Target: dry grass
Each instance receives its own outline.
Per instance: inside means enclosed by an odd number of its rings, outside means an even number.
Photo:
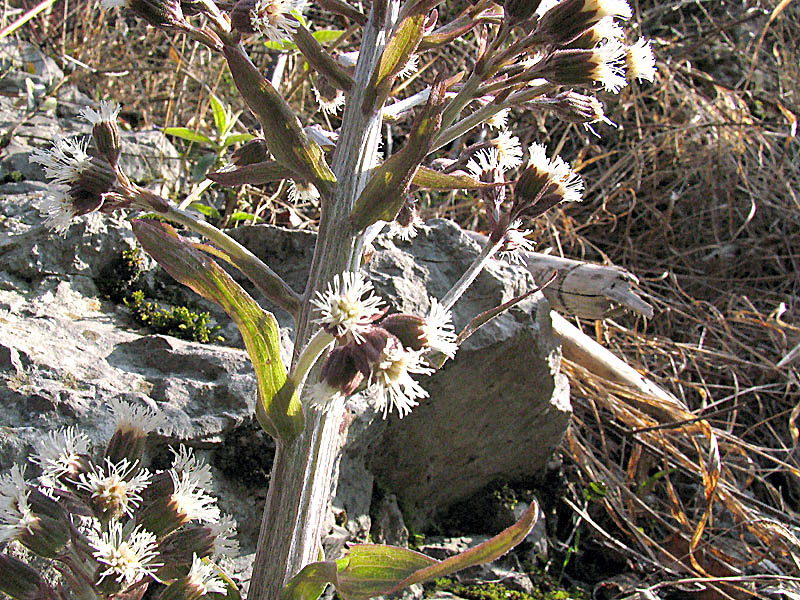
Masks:
[[[789,2],[769,21],[777,3],[657,2],[646,0],[635,6],[644,34],[654,39],[660,71],[656,85],[630,86],[619,98],[607,98],[608,113],[620,129],[602,128],[602,139],[541,114],[519,114],[515,132],[525,141],[540,140],[575,162],[588,184],[585,203],[552,211],[536,225],[539,245],[565,256],[621,265],[638,275],[657,315],[651,322],[632,314],[598,324],[582,323],[608,347],[676,396],[676,404],[663,407],[568,363],[564,365],[572,383],[576,419],[562,450],[574,465],[576,491],[598,480],[610,486],[600,514],[578,493],[570,500],[577,516],[598,541],[623,552],[647,577],[640,587],[702,597],[764,597],[770,587],[797,585],[780,577],[798,575],[800,488],[796,419],[799,404],[797,364],[776,365],[800,340],[800,198],[800,149],[792,127],[800,111],[800,99],[793,95],[800,86],[800,7]],[[170,45],[164,36],[118,15],[101,15],[96,2],[56,4],[49,17],[38,17],[20,33],[76,67],[67,78],[88,92],[125,101],[125,117],[135,126],[204,124],[210,91],[235,102],[221,59],[181,39]],[[281,222],[292,210],[304,224],[314,221],[314,208],[287,208],[277,190],[267,188],[239,198],[268,220]],[[426,215],[449,215],[466,224],[481,227],[479,208],[475,199],[454,195],[448,198],[426,198]],[[288,59],[283,81],[300,109],[311,100],[300,62]],[[272,57],[254,47],[255,58],[269,73]],[[457,50],[439,60],[453,66],[465,59]]]

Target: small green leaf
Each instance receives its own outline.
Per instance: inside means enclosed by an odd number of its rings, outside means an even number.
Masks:
[[[591,481],[588,486],[583,489],[583,494],[585,499],[592,502],[600,502],[605,498],[608,492],[608,487],[603,481]]]
[[[286,370],[280,358],[280,344],[277,322],[273,315],[263,310],[232,277],[211,259],[180,237],[170,225],[156,221],[133,219],[132,226],[134,233],[144,249],[175,279],[207,299],[219,304],[234,321],[238,327],[255,370],[259,398],[256,407],[256,416],[263,429],[278,440],[291,441],[303,430],[304,422],[301,406],[294,387],[288,384]]]
[[[256,136],[248,133],[239,133],[226,137],[221,147],[226,148],[233,144],[245,142],[255,139]]]
[[[306,566],[288,582],[281,592],[281,600],[316,600],[320,597],[328,583],[336,581],[337,565],[333,562],[316,562]]]
[[[211,206],[196,202],[192,202],[189,206],[204,215],[213,218],[217,219],[221,218],[221,215],[217,209]]]
[[[319,30],[312,33],[313,37],[321,44],[328,42],[332,42],[338,40],[344,32],[344,30]]]
[[[285,40],[280,42],[272,41],[265,41],[264,44],[265,47],[272,50],[283,51],[287,51],[296,50],[297,48],[296,44],[288,40]]]
[[[178,137],[191,142],[213,147],[214,143],[210,138],[185,127],[169,127],[162,130],[164,134]]]
[[[219,135],[222,136],[228,123],[229,114],[227,109],[217,97],[213,93],[210,96],[210,101],[216,130]]]
[[[235,211],[230,215],[229,219],[234,222],[245,221],[253,221],[257,218],[256,215],[250,213],[239,211]]]

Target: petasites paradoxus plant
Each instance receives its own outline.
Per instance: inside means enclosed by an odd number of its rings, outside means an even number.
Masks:
[[[91,139],[59,138],[53,148],[33,153],[55,185],[42,208],[55,231],[65,231],[75,218],[127,211],[140,244],[177,280],[223,308],[239,327],[257,376],[257,419],[277,447],[248,597],[254,599],[315,598],[331,583],[342,597],[367,599],[501,555],[522,539],[535,520],[535,504],[516,525],[485,544],[441,563],[412,551],[384,546],[358,545],[337,561],[319,560],[320,539],[345,405],[353,394],[364,394],[385,414],[407,415],[427,393],[418,381],[455,356],[459,342],[448,312],[489,261],[531,247],[529,222],[561,202],[580,201],[584,184],[568,163],[534,143],[525,152],[507,122],[512,108],[546,112],[587,127],[607,120],[594,89],[616,94],[630,79],[654,79],[655,61],[646,41],[626,42],[622,23],[632,16],[626,0],[475,1],[449,21],[440,24],[437,0],[372,0],[367,14],[340,0],[315,2],[315,10],[332,12],[352,24],[329,48],[322,45],[331,32],[313,31],[302,0],[102,0],[106,8],[123,7],[169,35],[185,34],[223,57],[242,100],[260,123],[260,134],[233,152],[230,166],[207,176],[222,187],[290,180],[289,202],[312,198],[320,203],[319,232],[305,290],[294,290],[265,263],[201,216],[131,182],[119,164],[118,107],[109,100],[83,114],[94,125]],[[159,593],[165,598],[220,594],[213,551],[200,550],[177,565],[160,556],[163,525],[144,499],[178,493],[181,475],[147,479],[135,458],[124,464],[109,462],[96,467],[113,471],[119,487],[141,493],[142,501],[99,515],[98,539],[105,535],[117,545],[113,560],[79,536],[83,510],[50,515],[29,499],[39,497],[16,470],[10,477],[0,510],[4,529],[32,550],[58,562],[67,583],[80,598],[136,597],[154,582],[171,583]],[[465,190],[481,198],[490,235],[481,253],[447,294],[430,300],[426,314],[404,314],[384,304],[360,269],[365,247],[388,222],[392,233],[411,240],[420,222],[413,194],[425,190]],[[330,116],[342,112],[336,132],[301,121],[283,96],[251,61],[242,40],[259,36],[272,46],[299,53],[307,63],[321,111]],[[449,44],[472,39],[474,56],[465,73],[434,73],[415,93],[406,95],[397,82]],[[222,259],[240,270],[268,299],[294,317],[296,342],[291,365],[281,363],[275,318],[247,294],[215,261]],[[5,555],[8,577],[1,587],[16,598],[59,597],[60,592],[43,584],[18,560]],[[401,123],[405,141],[384,160],[378,151],[383,122]],[[45,517],[68,525],[73,538],[37,543]],[[73,547],[98,564],[92,575],[71,576]],[[67,474],[56,494],[79,494],[89,475]],[[464,149],[454,158],[436,155],[451,146]],[[206,239],[201,244],[172,227],[176,225]],[[464,136],[473,143],[451,145]],[[113,462],[127,458],[114,451]]]

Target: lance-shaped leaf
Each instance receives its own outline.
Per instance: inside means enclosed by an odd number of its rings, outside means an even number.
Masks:
[[[264,138],[271,153],[277,161],[297,174],[301,180],[312,182],[323,195],[330,195],[336,182],[336,177],[326,162],[322,148],[307,135],[296,115],[278,92],[253,64],[240,46],[226,45],[223,50],[236,86],[249,107],[262,125]]]
[[[448,174],[437,171],[424,166],[420,166],[413,177],[412,183],[421,188],[446,191],[448,190],[467,189],[482,189],[496,187],[502,185],[506,183],[493,183],[483,182],[463,172]]]
[[[290,441],[302,431],[304,423],[300,402],[294,390],[287,383],[287,372],[280,358],[280,346],[277,322],[273,315],[263,310],[232,277],[211,259],[180,237],[170,225],[154,221],[136,219],[132,223],[133,231],[145,250],[174,278],[205,298],[219,304],[234,321],[239,329],[255,370],[258,392],[256,415],[262,427],[275,438]]]
[[[519,521],[496,536],[481,544],[443,561],[439,561],[414,551],[399,547],[380,545],[354,545],[345,557],[334,562],[318,562],[307,566],[291,579],[282,591],[281,600],[316,600],[322,593],[327,583],[333,584],[341,597],[347,600],[360,600],[394,593],[411,585],[451,574],[469,567],[494,560],[507,552],[522,541],[530,531],[538,518],[539,512],[538,505],[534,500]]]
[[[349,91],[353,84],[353,79],[342,67],[322,46],[306,27],[300,24],[293,37],[298,48],[311,66],[325,76],[330,83],[340,90]]]
[[[441,82],[433,86],[427,103],[413,123],[406,145],[382,164],[374,169],[370,179],[355,204],[350,216],[352,223],[357,230],[363,229],[379,220],[392,221],[404,204],[407,190],[422,161],[428,153],[441,125],[441,108],[444,103],[445,84]]]
[[[423,14],[414,14],[404,19],[397,28],[394,34],[385,47],[380,60],[374,71],[362,104],[362,110],[366,113],[378,107],[382,107],[389,95],[394,81],[397,76],[404,68],[411,56],[415,52],[428,28],[429,18]],[[435,13],[433,17],[433,24],[436,18]]]
[[[225,187],[233,187],[245,184],[258,185],[293,177],[294,175],[290,170],[274,161],[265,161],[246,165],[225,171],[210,172],[206,174],[207,178]]]

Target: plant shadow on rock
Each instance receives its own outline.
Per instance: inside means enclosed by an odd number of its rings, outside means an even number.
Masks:
[[[275,448],[274,442],[253,419],[245,424],[233,430],[226,435],[223,443],[214,450],[211,459],[211,464],[222,471],[226,477],[249,488],[268,487]]]

